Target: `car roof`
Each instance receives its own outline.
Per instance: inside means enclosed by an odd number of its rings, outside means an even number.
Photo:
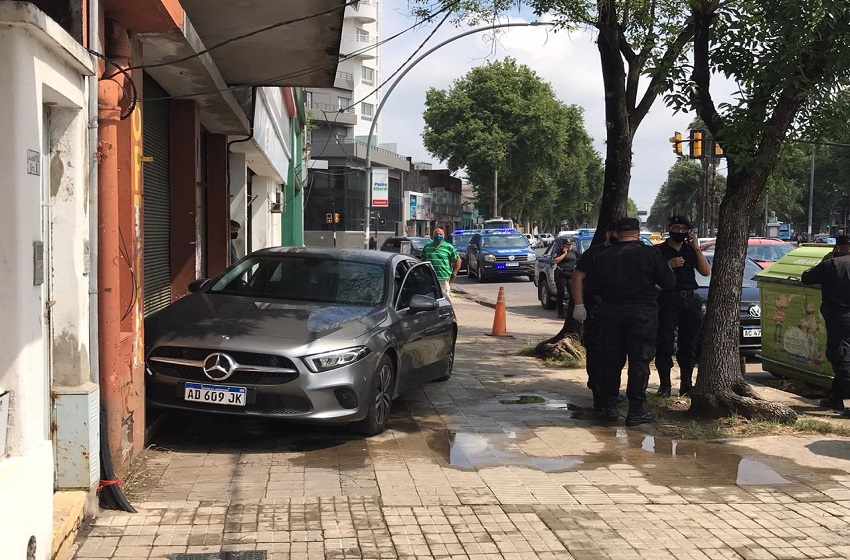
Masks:
[[[346,260],[369,263],[382,264],[386,263],[400,256],[399,254],[372,250],[356,249],[351,249],[292,247],[272,247],[255,251],[250,255],[261,256],[276,256],[285,257],[289,256],[294,257],[322,258],[334,260]]]

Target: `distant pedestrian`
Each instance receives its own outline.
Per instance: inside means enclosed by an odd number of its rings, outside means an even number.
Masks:
[[[368,246],[369,250],[376,250],[377,248],[377,239],[375,235],[371,235],[369,239]]]
[[[850,238],[844,234],[837,238],[834,252],[816,266],[802,274],[801,280],[803,284],[820,284],[822,296],[821,313],[825,321],[827,334],[826,355],[832,366],[834,375],[830,395],[821,402],[821,406],[840,412],[846,417],[850,417],[850,410],[845,409],[844,399],[850,398]]]
[[[658,324],[658,287],[668,290],[674,288],[676,279],[670,265],[656,248],[642,244],[640,237],[640,222],[634,218],[623,218],[617,222],[617,241],[594,257],[588,274],[601,301],[598,314],[599,346],[605,350],[599,355],[600,365],[599,393],[607,418],[611,420],[618,418],[617,403],[624,359],[628,357],[628,372],[627,395],[629,403],[626,425],[633,426],[654,421],[654,417],[646,408],[646,392],[650,371],[650,363],[655,354]]]
[[[457,252],[454,246],[445,240],[445,234],[443,228],[436,228],[433,233],[432,237],[432,241],[425,245],[422,251],[422,259],[431,263],[434,269],[442,291],[444,296],[450,301],[452,300],[450,283],[455,277],[460,268],[461,261]]]
[[[680,371],[679,395],[684,396],[692,390],[693,371],[697,361],[702,321],[701,303],[693,294],[698,287],[695,271],[704,276],[710,275],[710,265],[701,250],[697,238],[687,217],[674,216],[669,219],[668,230],[669,238],[656,247],[666,261],[670,262],[677,280],[671,289],[661,291],[659,298],[658,336],[655,362],[660,378],[659,396],[671,397],[671,373],[674,352]]]
[[[241,225],[235,220],[230,219],[230,265],[235,264],[242,256],[237,242],[241,228]]]

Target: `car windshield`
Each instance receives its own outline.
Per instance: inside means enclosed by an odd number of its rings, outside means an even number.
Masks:
[[[757,261],[764,261],[773,262],[777,261],[796,247],[790,243],[782,243],[780,244],[771,244],[749,245],[747,251],[747,256]]]
[[[755,277],[762,269],[754,262],[748,258],[745,262],[744,274],[743,275],[742,286],[746,288],[755,287],[757,286],[755,279]],[[711,276],[703,276],[697,272],[695,272],[697,283],[699,287],[709,287]],[[713,261],[713,254],[705,254],[707,260],[710,266]]]
[[[326,303],[345,305],[376,306],[383,302],[385,290],[384,265],[314,257],[303,257],[251,256],[226,272],[210,289],[208,293],[270,299]]]
[[[466,249],[473,234],[458,234],[453,237],[453,243],[456,248],[465,250]]]
[[[515,234],[510,235],[490,235],[482,237],[482,246],[492,248],[524,248],[528,247],[528,240],[523,235]]]
[[[580,239],[578,242],[582,253],[586,251],[591,245],[592,241],[592,238],[583,238],[585,239]]]

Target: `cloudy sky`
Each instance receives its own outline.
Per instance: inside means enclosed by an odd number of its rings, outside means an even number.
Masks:
[[[475,35],[461,39],[437,51],[413,69],[394,91],[382,114],[383,142],[396,142],[400,153],[413,156],[415,160],[436,162],[423,146],[422,138],[425,91],[430,87],[446,88],[471,69],[488,61],[511,57],[530,67],[553,86],[555,93],[562,102],[583,106],[587,128],[599,153],[604,155],[604,112],[602,79],[594,36],[589,32],[552,32],[537,28],[514,28],[499,33],[494,52],[492,38]],[[669,140],[674,130],[684,131],[693,116],[674,113],[658,100],[639,129],[634,144],[634,160],[630,193],[640,209],[649,209],[675,158]],[[430,31],[432,26],[425,25],[385,45],[382,51],[382,68],[385,77],[400,65]],[[386,37],[412,24],[407,0],[384,0],[382,37]],[[434,45],[460,31],[447,22],[428,43]],[[511,14],[512,19],[533,19],[530,13]]]

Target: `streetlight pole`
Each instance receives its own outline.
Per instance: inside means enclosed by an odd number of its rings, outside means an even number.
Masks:
[[[375,129],[381,112],[388,98],[398,84],[412,68],[435,51],[450,43],[467,36],[500,28],[552,26],[557,24],[553,22],[512,22],[510,23],[499,23],[466,31],[445,40],[430,49],[411,62],[398,76],[391,84],[382,98],[373,116],[366,144],[366,169],[365,173],[366,179],[366,216],[364,232],[364,247],[367,248],[370,235],[370,229],[369,214],[371,210],[372,199],[371,178],[371,148]]]
[[[808,215],[807,233],[808,241],[812,241],[813,225],[813,204],[814,192],[815,170],[815,162],[816,146],[814,143],[812,146],[811,160],[810,179],[809,192]]]
[[[493,212],[492,217],[495,218],[499,217],[498,206],[498,166],[494,166],[494,191],[493,208]]]

